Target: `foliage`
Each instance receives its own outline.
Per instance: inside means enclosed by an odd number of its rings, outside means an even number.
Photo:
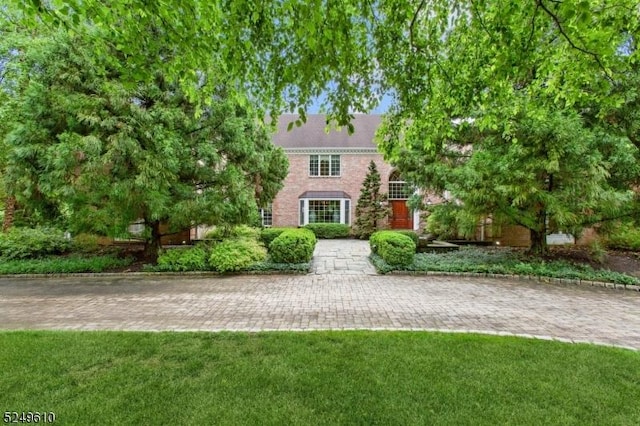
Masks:
[[[303,228],[311,230],[315,234],[316,238],[323,239],[348,238],[350,235],[350,228],[347,224],[331,223],[316,223],[312,224],[308,224]]]
[[[83,233],[76,235],[72,238],[72,248],[74,252],[89,253],[96,252],[100,250],[100,237],[94,234]]]
[[[4,233],[0,233],[0,256],[6,259],[16,259],[35,258],[53,254],[60,254],[70,251],[71,247],[71,241],[67,239],[62,231],[54,228],[19,228],[15,227]]]
[[[623,250],[640,251],[640,229],[630,224],[621,224],[609,234],[606,237],[604,241],[607,247],[613,249]]]
[[[55,407],[56,417],[77,424],[91,424],[100,416],[107,424],[208,424],[212,418],[222,425],[261,423],[268,418],[272,424],[563,424],[639,424],[640,416],[636,402],[640,397],[640,358],[636,351],[597,345],[571,344],[557,341],[459,333],[380,331],[264,332],[260,333],[41,331],[1,331],[0,347],[6,348],[0,361],[2,389],[20,389],[3,395],[4,406]]]
[[[371,236],[376,248],[375,253],[379,254],[382,259],[389,264],[395,266],[405,266],[411,264],[416,250],[416,245],[409,236],[397,232],[389,231],[382,231]]]
[[[0,262],[0,274],[50,274],[73,273],[97,273],[128,266],[133,262],[133,258],[129,257],[125,258],[121,258],[111,255],[84,257],[73,255],[74,256],[56,257],[47,257],[36,259],[29,259],[11,260]]]
[[[278,263],[308,263],[312,258],[316,242],[316,237],[309,229],[296,229],[283,232],[269,244],[269,253],[273,262]]]
[[[244,239],[237,239],[235,240],[226,240],[214,246],[209,257],[209,264],[212,269],[219,272],[227,272],[244,270],[254,263],[265,261],[267,255],[267,251],[262,244],[254,240]]]
[[[260,236],[261,232],[259,229],[245,225],[238,225],[233,227],[217,226],[213,229],[208,231],[205,235],[205,239],[219,241],[230,238],[232,239],[237,238],[245,238],[257,240]]]
[[[98,28],[70,36],[61,33],[37,37],[25,34],[19,44],[19,54],[8,58],[17,68],[14,84],[19,88],[3,110],[3,119],[8,120],[5,142],[9,147],[7,175],[20,202],[41,209],[52,206],[58,216],[63,215],[75,231],[91,231],[106,235],[120,234],[133,222],[141,218],[150,229],[148,244],[149,256],[153,257],[159,244],[161,222],[169,223],[169,232],[199,223],[228,226],[250,222],[257,213],[257,207],[273,199],[287,173],[287,160],[282,150],[272,145],[268,132],[249,106],[229,97],[224,86],[219,84],[203,106],[191,101],[175,78],[154,70],[153,80],[131,86],[122,79],[118,63],[127,60]],[[94,49],[103,49],[102,55],[94,56]],[[203,72],[198,77],[204,81],[210,77]],[[166,57],[171,53],[167,51],[160,56]]]
[[[281,228],[271,227],[262,229],[260,235],[260,239],[266,247],[270,247],[271,242],[281,234],[285,231],[298,229],[296,228]]]
[[[371,234],[379,229],[382,220],[389,216],[389,208],[387,204],[387,198],[386,194],[380,192],[381,182],[380,174],[377,169],[376,163],[372,160],[369,165],[368,172],[362,185],[360,195],[356,207],[355,214],[356,220],[354,224],[354,235],[361,239],[367,239]]]
[[[157,265],[152,269],[156,271],[178,272],[193,271],[199,271],[208,270],[208,252],[202,247],[193,247],[184,249],[183,248],[166,250],[161,252],[158,257]]]
[[[399,234],[404,235],[410,238],[414,243],[417,247],[419,241],[419,237],[417,233],[415,231],[409,230],[396,230],[392,231],[395,232]]]
[[[307,274],[311,267],[311,263],[275,263],[271,261],[267,258],[264,262],[258,262],[251,265],[247,267],[244,271],[251,272],[272,272],[280,274],[282,273],[299,274]]]
[[[372,254],[371,259],[380,273],[387,273],[394,270],[416,271],[463,272],[533,276],[610,282],[627,285],[640,285],[640,279],[628,275],[607,270],[597,270],[588,265],[571,263],[563,260],[548,261],[543,259],[527,257],[516,251],[505,248],[493,249],[468,247],[462,247],[460,250],[442,253],[420,253],[415,255],[413,263],[405,266],[391,265],[379,256]]]
[[[473,236],[476,230],[477,222],[475,217],[463,214],[465,213],[461,206],[455,203],[446,202],[438,205],[428,207],[429,214],[426,220],[426,230],[438,238],[444,240],[457,239],[461,237],[469,237]]]

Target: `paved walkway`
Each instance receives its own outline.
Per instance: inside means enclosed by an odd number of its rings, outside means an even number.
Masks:
[[[640,349],[640,293],[610,289],[476,278],[366,275],[369,270],[361,265],[355,253],[365,250],[354,245],[349,256],[320,249],[314,267],[315,273],[301,276],[170,277],[27,278],[0,278],[0,329],[130,330],[238,330],[249,331],[272,330],[361,329],[439,330],[523,335],[562,340],[599,343]],[[358,274],[346,273],[351,269],[342,269],[343,261],[363,270]],[[320,243],[319,249],[343,242]]]
[[[318,240],[317,242],[312,265],[312,269],[315,274],[346,275],[376,275],[375,269],[371,264],[368,259],[370,252],[368,241],[356,240],[348,239],[350,240]]]

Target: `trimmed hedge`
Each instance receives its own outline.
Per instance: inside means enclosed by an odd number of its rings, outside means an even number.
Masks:
[[[6,233],[0,233],[0,256],[6,259],[21,259],[42,257],[47,255],[60,254],[65,253],[71,250],[72,244],[70,240],[66,238],[63,231],[52,228],[17,228],[12,228]]]
[[[272,227],[270,228],[265,228],[261,231],[260,235],[260,239],[266,247],[270,247],[271,242],[284,232],[290,230],[295,230],[299,228],[284,228]]]
[[[276,263],[308,263],[311,259],[315,248],[316,240],[314,233],[307,229],[293,229],[282,232],[278,237],[273,240],[269,246],[269,252],[271,256],[271,260]]]
[[[410,230],[394,230],[393,232],[408,236],[410,238],[411,238],[415,245],[417,246],[419,242],[419,238],[418,234],[414,231]]]
[[[416,250],[416,245],[410,237],[399,232],[391,231],[377,231],[370,238],[370,246],[373,253],[379,255],[386,262],[390,265],[397,266],[405,266],[412,263]]]
[[[317,223],[315,224],[308,224],[303,228],[311,230],[315,234],[316,238],[324,239],[343,238],[348,238],[350,235],[350,228],[347,224],[329,223]]]
[[[209,264],[212,269],[221,272],[239,271],[246,268],[255,263],[264,261],[267,256],[267,251],[263,245],[256,240],[246,239],[227,240],[218,244],[211,250],[211,254],[209,258]]]

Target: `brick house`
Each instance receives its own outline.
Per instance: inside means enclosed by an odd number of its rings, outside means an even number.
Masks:
[[[282,115],[279,119],[277,132],[273,138],[274,144],[283,148],[289,159],[289,173],[284,182],[284,186],[273,201],[271,209],[261,210],[262,221],[264,226],[290,227],[303,226],[310,223],[339,223],[353,225],[355,217],[355,208],[370,161],[374,160],[381,176],[381,191],[388,193],[392,212],[389,225],[395,229],[419,229],[419,212],[412,212],[406,206],[405,184],[395,170],[384,161],[374,142],[374,135],[381,122],[381,116],[359,114],[352,122],[355,131],[349,136],[346,128],[327,130],[325,115],[308,115],[306,123],[287,131],[288,124],[297,120],[298,115]]]

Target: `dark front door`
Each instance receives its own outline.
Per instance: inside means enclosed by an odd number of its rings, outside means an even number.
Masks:
[[[413,229],[412,216],[411,212],[406,203],[406,200],[391,200],[392,213],[390,223],[391,229]]]

